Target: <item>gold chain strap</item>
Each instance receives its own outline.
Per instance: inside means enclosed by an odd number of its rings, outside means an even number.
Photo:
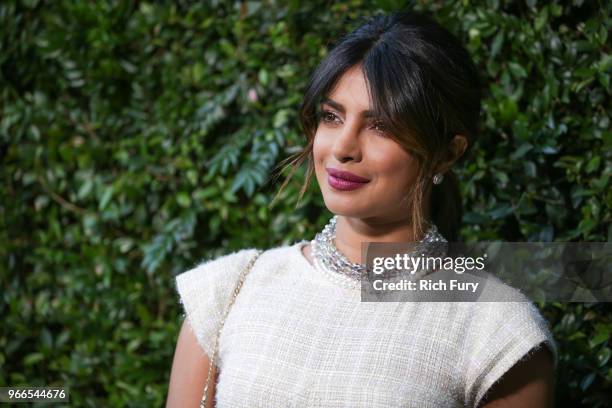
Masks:
[[[212,374],[212,368],[214,364],[215,355],[217,351],[218,341],[220,333],[225,323],[228,313],[236,298],[242,286],[244,280],[249,271],[251,270],[256,260],[262,252],[260,249],[250,261],[246,268],[242,271],[229,303],[222,318],[219,330],[215,335],[214,344],[210,361],[208,373],[203,396],[200,402],[200,408],[206,408],[206,404],[208,395],[208,389]]]

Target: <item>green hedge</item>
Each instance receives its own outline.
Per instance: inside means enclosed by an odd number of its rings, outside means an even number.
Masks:
[[[157,3],[114,1],[5,1],[0,4],[0,272],[1,280],[0,385],[62,385],[70,387],[73,406],[161,406],[165,400],[172,357],[182,314],[174,288],[174,276],[199,262],[246,246],[269,247],[313,236],[330,217],[314,183],[299,208],[295,208],[303,170],[273,207],[268,206],[281,181],[272,177],[279,162],[303,146],[296,113],[309,75],[337,37],[357,24],[359,18],[382,10],[425,9],[466,43],[487,82],[483,121],[484,133],[468,165],[458,170],[466,207],[462,236],[464,240],[549,241],[610,241],[612,234],[610,99],[610,4],[575,0],[565,5],[540,2],[487,1],[477,8],[466,2],[419,1],[415,7],[396,1],[279,1],[234,3],[221,1]],[[612,311],[608,304],[540,304],[560,345],[558,402],[574,407],[603,407],[612,391]]]

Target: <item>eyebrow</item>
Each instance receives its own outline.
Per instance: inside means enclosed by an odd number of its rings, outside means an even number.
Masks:
[[[343,105],[338,102],[326,97],[321,100],[321,105],[326,104],[343,113],[345,113],[345,109]],[[365,118],[369,118],[378,117],[378,116],[374,111],[370,110],[365,110],[361,112],[361,116]]]

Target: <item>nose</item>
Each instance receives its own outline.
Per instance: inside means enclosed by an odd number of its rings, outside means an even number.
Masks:
[[[338,130],[338,133],[333,145],[332,152],[333,156],[340,162],[342,163],[353,160],[354,161],[361,161],[362,156],[359,137],[360,129],[359,123],[356,121],[352,121],[352,123],[348,122]]]

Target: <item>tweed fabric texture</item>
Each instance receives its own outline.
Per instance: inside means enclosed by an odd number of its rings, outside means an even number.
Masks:
[[[360,289],[342,287],[312,266],[300,251],[306,240],[270,249],[262,253],[247,277],[220,333],[217,360],[219,372],[215,398],[218,407],[419,407],[476,407],[488,390],[513,365],[539,347],[548,346],[557,361],[557,349],[546,322],[530,301],[516,302],[360,302]],[[255,254],[255,249],[248,248],[202,263],[176,277],[176,288],[186,316],[204,353],[210,356],[214,336],[240,273]]]

